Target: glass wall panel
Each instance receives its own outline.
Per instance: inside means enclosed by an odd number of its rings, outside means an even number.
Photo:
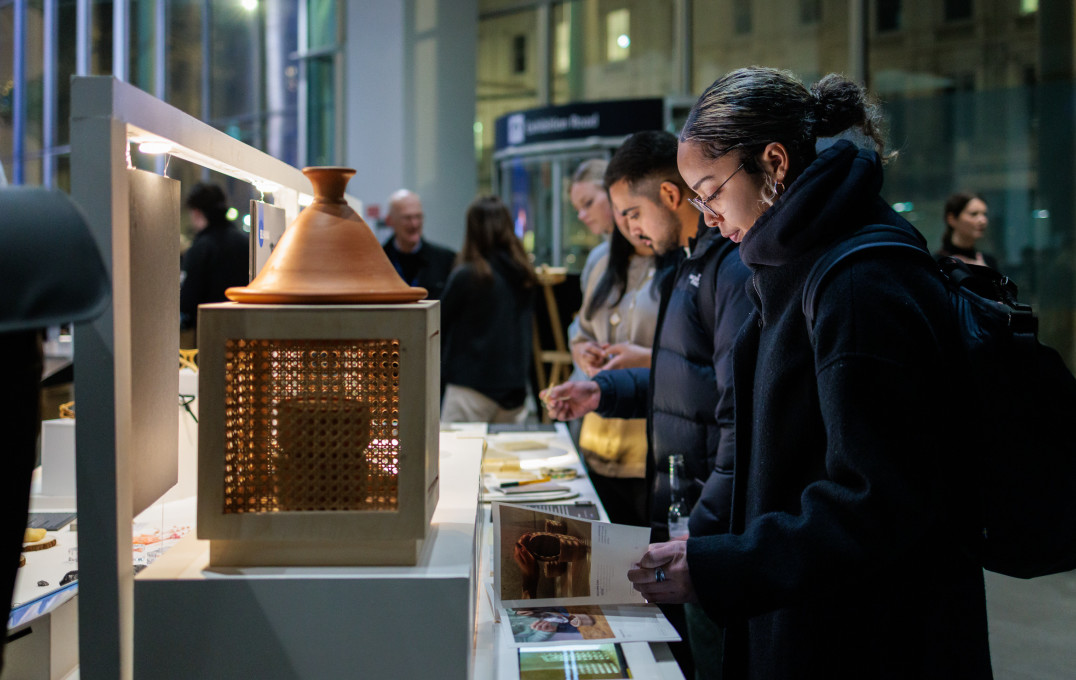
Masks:
[[[495,136],[494,123],[497,118],[509,112],[537,107],[541,104],[539,98],[537,57],[538,13],[532,9],[481,19],[478,26],[476,116],[474,135],[478,168],[478,185],[488,191],[492,185],[492,158]]]
[[[1034,303],[1040,316],[1042,341],[1057,347],[1073,365],[1074,261],[1073,152],[1076,148],[1072,127],[1073,78],[1071,29],[1059,39],[1045,37],[1044,28],[1052,19],[1073,25],[1071,3],[1051,3],[1040,10],[1026,3],[992,0],[970,3],[903,0],[895,10],[886,2],[874,3],[868,56],[870,87],[881,99],[889,121],[892,146],[901,153],[887,171],[885,195],[924,233],[933,249],[940,248],[944,230],[943,205],[953,191],[979,192],[988,202],[990,222],[979,248],[997,257],[1001,270],[1018,282],[1022,297]],[[1043,54],[1061,54],[1062,68],[1044,76]],[[1059,12],[1058,16],[1039,16],[1048,11]]]
[[[4,172],[9,182],[12,181],[14,144],[13,134],[14,112],[14,76],[13,49],[7,46],[14,45],[14,7],[9,3],[0,3],[0,45],[5,46],[0,52],[0,162],[4,167]]]
[[[552,52],[553,56],[552,103],[559,104],[589,100],[626,99],[666,95],[677,90],[677,57],[674,37],[675,3],[668,0],[661,2],[650,0],[575,0],[554,5],[552,16]]]
[[[109,0],[91,0],[91,18],[90,27],[91,49],[89,71],[90,75],[110,75],[113,71],[112,66],[113,50],[113,3]]]
[[[54,143],[63,147],[70,143],[70,126],[71,104],[69,83],[76,70],[76,26],[77,14],[75,1],[60,1],[57,6],[56,53],[57,76],[56,81],[56,110],[55,118],[56,130],[53,136]],[[69,182],[69,178],[57,164],[57,186],[68,186],[59,182]]]
[[[308,0],[307,8],[308,14],[308,42],[307,49],[311,51],[335,47],[337,43],[337,31],[339,24],[336,14],[336,0]]]
[[[26,159],[36,159],[36,178],[32,182],[28,164],[25,179],[25,184],[41,184],[40,158],[46,145],[43,128],[44,64],[44,36],[43,5],[40,1],[27,3],[26,22],[26,33],[23,37],[25,51],[23,57],[25,84],[23,99],[25,110],[25,133],[23,150]]]
[[[128,82],[149,93],[156,93],[155,72],[155,46],[156,0],[129,0],[129,29],[130,33],[128,63]]]
[[[165,98],[168,103],[194,117],[201,118],[202,102],[201,74],[202,70],[202,41],[199,37],[202,31],[202,3],[194,0],[168,3],[165,33],[167,42]]]
[[[848,0],[738,0],[732,3],[725,0],[689,0],[692,4],[692,38],[694,47],[693,60],[692,94],[697,96],[716,79],[734,69],[757,64],[790,70],[805,82],[810,83],[831,72],[848,72],[849,39]]]
[[[307,109],[307,163],[311,165],[330,165],[334,163],[335,151],[335,72],[332,56],[310,58],[306,61],[308,102]]]
[[[211,49],[210,106],[211,124],[245,143],[260,147],[262,142],[261,114],[262,104],[262,58],[260,28],[260,2],[250,10],[240,3],[214,3],[211,16]]]

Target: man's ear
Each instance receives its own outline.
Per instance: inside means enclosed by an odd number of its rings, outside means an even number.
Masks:
[[[659,186],[659,196],[660,204],[672,211],[677,210],[684,199],[684,194],[680,187],[671,181],[665,180]]]
[[[789,155],[787,150],[780,142],[771,142],[765,147],[760,156],[760,163],[764,171],[765,171],[778,182],[783,182],[789,171]]]

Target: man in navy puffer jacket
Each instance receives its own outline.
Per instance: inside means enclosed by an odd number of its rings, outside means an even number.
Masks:
[[[647,418],[650,449],[647,471],[652,540],[656,542],[668,539],[667,516],[669,505],[669,455],[684,454],[689,501],[694,503],[688,527],[692,537],[727,532],[731,507],[734,436],[731,347],[752,308],[746,289],[751,274],[740,259],[736,245],[702,223],[676,167],[677,138],[665,132],[641,132],[630,137],[611,159],[605,178],[616,212],[622,215],[631,230],[647,239],[659,255],[685,246],[691,252],[663,288],[651,368],[609,370],[598,373],[593,380],[567,383],[542,393],[553,417],[567,421],[593,409],[604,417]],[[689,623],[693,650],[698,658],[697,630],[708,627],[706,621]]]

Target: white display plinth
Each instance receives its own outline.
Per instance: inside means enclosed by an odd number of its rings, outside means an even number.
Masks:
[[[440,453],[441,495],[416,567],[311,567],[208,569],[209,541],[186,537],[135,579],[135,677],[158,680],[199,678],[320,679],[341,677],[412,678],[471,678],[474,652],[478,507],[482,439],[442,438]]]

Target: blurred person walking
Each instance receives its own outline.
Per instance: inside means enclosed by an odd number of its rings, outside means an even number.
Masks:
[[[218,184],[200,183],[193,187],[186,200],[190,224],[195,236],[191,245],[182,257],[180,297],[181,330],[195,330],[197,325],[197,307],[201,304],[227,301],[225,289],[235,286],[245,286],[250,280],[250,236],[239,229],[233,221],[227,218],[228,203],[224,192]]]
[[[467,210],[465,242],[446,284],[441,301],[442,383],[445,387],[440,418],[444,423],[461,422],[520,423],[526,418],[525,401],[531,354],[534,292],[537,280],[520,240],[514,232],[512,219],[505,205],[496,196],[482,196],[473,201]]]

